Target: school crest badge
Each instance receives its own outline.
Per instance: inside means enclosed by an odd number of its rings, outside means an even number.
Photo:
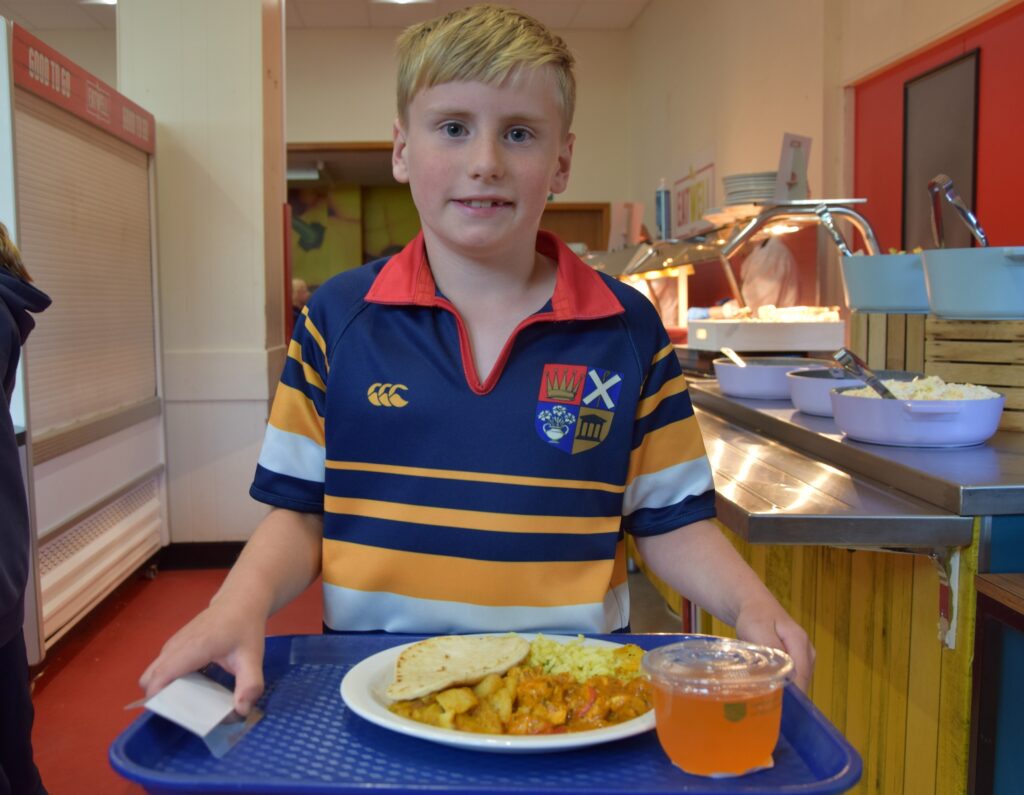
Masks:
[[[582,365],[546,364],[543,369],[534,426],[542,440],[568,454],[584,452],[600,444],[609,433],[623,383],[622,374],[601,368]]]

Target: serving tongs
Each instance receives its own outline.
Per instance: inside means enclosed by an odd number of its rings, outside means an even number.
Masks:
[[[928,189],[932,199],[932,229],[934,241],[937,248],[945,248],[941,201],[943,197],[957,212],[981,247],[988,247],[987,237],[977,218],[963,200],[954,186],[952,179],[944,174],[938,174],[928,182]]]
[[[868,367],[866,363],[855,354],[844,347],[832,354],[832,358],[840,364],[845,372],[851,376],[860,380],[866,384],[884,399],[898,399]]]
[[[853,255],[844,237],[835,222],[831,212],[829,210],[827,205],[822,204],[815,207],[814,211],[823,226],[834,242],[842,256],[848,257]]]

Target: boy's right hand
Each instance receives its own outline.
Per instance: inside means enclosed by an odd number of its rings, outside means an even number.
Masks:
[[[235,676],[234,702],[235,710],[245,716],[264,690],[262,666],[264,645],[265,622],[254,616],[226,606],[223,601],[215,601],[176,633],[165,643],[160,653],[141,676],[139,682],[148,698],[179,677],[202,668],[213,661]]]

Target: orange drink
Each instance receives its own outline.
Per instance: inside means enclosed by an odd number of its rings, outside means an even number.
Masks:
[[[777,742],[780,729],[783,687],[792,669],[792,660],[781,651],[729,639],[709,636],[693,636],[684,641],[655,649],[645,655],[643,665],[653,684],[657,735],[664,750],[674,764],[689,774],[712,776],[740,775],[772,765],[772,752]]]

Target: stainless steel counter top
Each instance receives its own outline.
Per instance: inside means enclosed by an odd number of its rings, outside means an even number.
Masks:
[[[738,535],[752,543],[781,544],[815,544],[853,548],[925,548],[970,545],[972,536],[972,519],[951,514],[931,504],[862,477],[855,476],[698,407],[697,414],[715,476],[718,518]]]
[[[963,517],[1014,514],[1024,514],[1024,433],[998,432],[987,444],[961,448],[908,448],[860,443],[846,439],[831,418],[810,416],[796,410],[789,401],[747,400],[723,396],[715,380],[691,379],[690,385],[691,400],[701,410],[699,420],[711,447],[721,426],[710,423],[710,418],[726,420],[729,425],[767,443],[776,442],[764,464],[772,465],[779,449],[790,455],[801,452],[807,461],[824,466],[840,474],[847,473],[854,484],[865,478],[903,493],[904,498],[925,503],[945,512]],[[782,473],[790,471],[779,464]]]

